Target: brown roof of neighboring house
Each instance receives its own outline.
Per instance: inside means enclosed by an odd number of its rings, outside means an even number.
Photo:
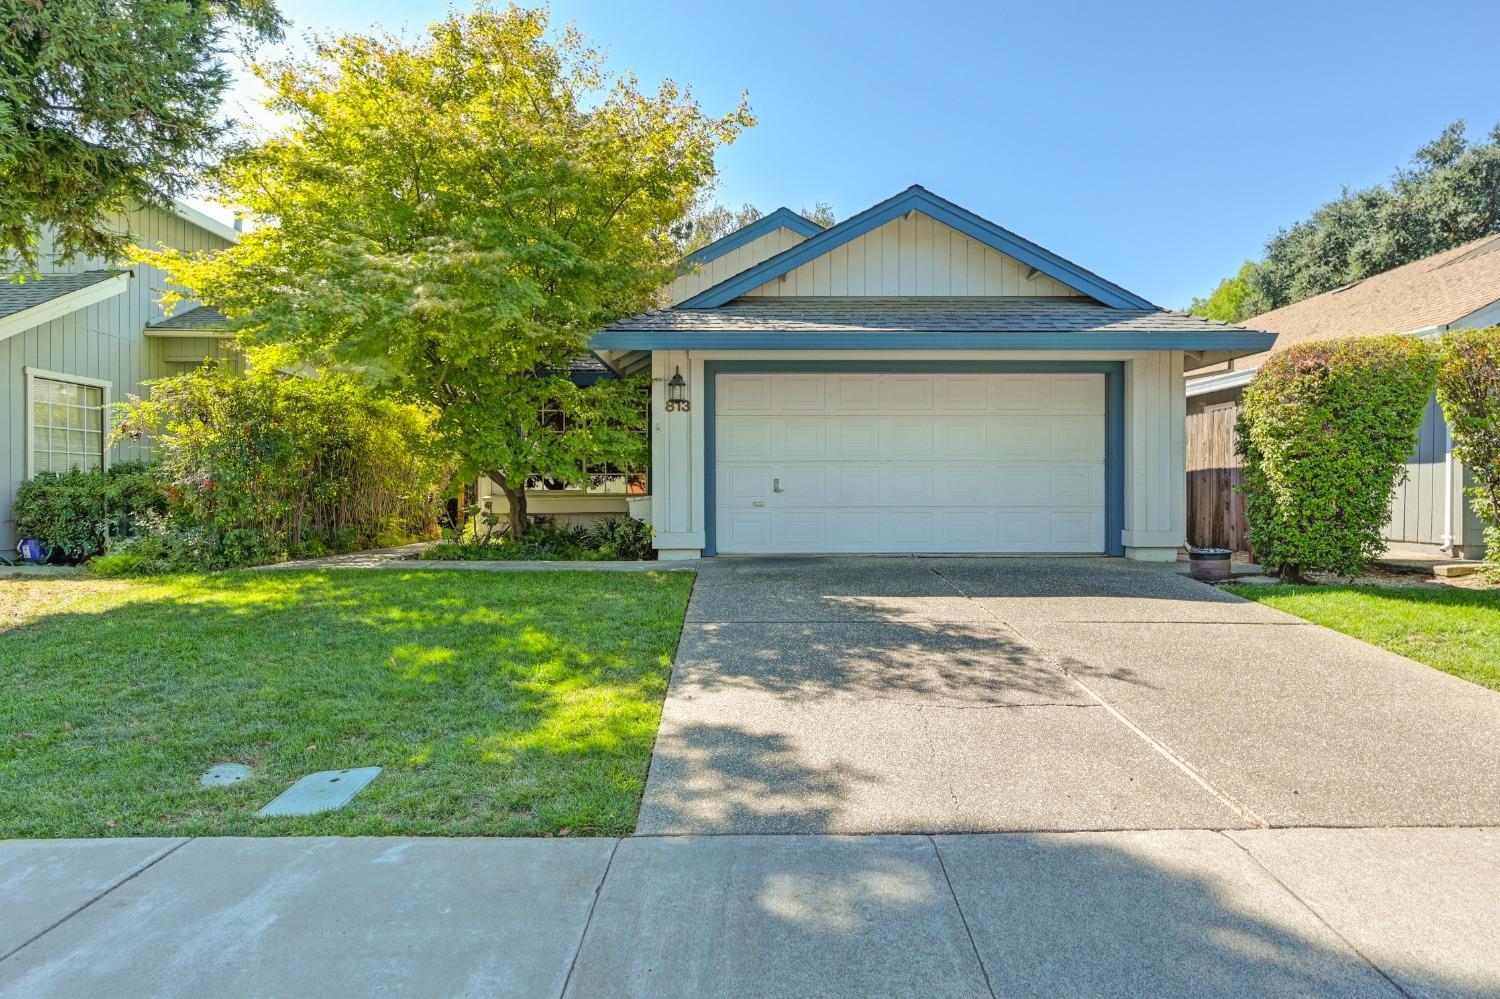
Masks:
[[[1449,325],[1500,299],[1500,235],[1486,237],[1246,320],[1244,325],[1279,334],[1273,351],[1243,357],[1233,363],[1236,371],[1258,368],[1270,354],[1304,342],[1396,332],[1401,333]]]

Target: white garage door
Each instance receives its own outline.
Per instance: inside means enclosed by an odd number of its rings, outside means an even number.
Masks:
[[[720,553],[996,552],[1103,553],[1105,546],[1105,380],[1102,374],[719,374],[716,383],[715,460],[716,547]]]

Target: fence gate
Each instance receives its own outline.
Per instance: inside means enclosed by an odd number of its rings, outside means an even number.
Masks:
[[[1239,551],[1247,550],[1249,545],[1243,498],[1238,491],[1243,476],[1240,460],[1234,450],[1234,428],[1238,408],[1231,404],[1187,416],[1187,483],[1188,541],[1196,547],[1219,547]]]

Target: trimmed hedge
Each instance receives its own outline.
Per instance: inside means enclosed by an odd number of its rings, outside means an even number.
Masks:
[[[1500,326],[1482,329],[1451,331],[1442,336],[1439,347],[1438,394],[1453,440],[1453,455],[1469,469],[1476,483],[1469,492],[1475,511],[1485,523],[1486,575],[1500,578]]]
[[[1301,581],[1308,570],[1350,574],[1361,570],[1387,547],[1382,535],[1394,489],[1402,480],[1436,373],[1436,354],[1430,345],[1414,337],[1393,335],[1302,344],[1271,356],[1245,391],[1237,424],[1237,450],[1244,460],[1244,490],[1251,543],[1258,559],[1289,581]]]

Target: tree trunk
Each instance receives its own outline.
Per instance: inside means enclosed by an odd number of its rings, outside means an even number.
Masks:
[[[1289,584],[1306,584],[1310,581],[1305,576],[1301,566],[1283,563],[1279,568],[1279,575],[1282,582]]]
[[[502,483],[500,487],[508,502],[508,518],[507,531],[511,540],[519,540],[525,533],[529,526],[527,507],[527,499],[524,483],[518,488]]]

